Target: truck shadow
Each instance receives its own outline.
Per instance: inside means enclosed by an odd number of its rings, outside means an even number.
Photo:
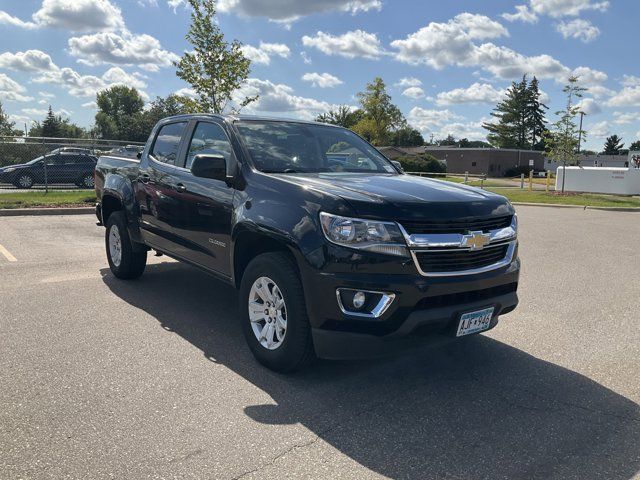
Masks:
[[[164,329],[175,332],[204,353],[211,361],[225,365],[271,396],[277,404],[241,406],[253,420],[267,424],[301,424],[342,453],[374,472],[393,478],[522,478],[631,479],[640,469],[640,406],[582,375],[540,359],[483,335],[386,360],[351,362],[320,362],[308,371],[290,376],[279,375],[257,365],[245,344],[237,319],[236,290],[190,267],[174,263],[153,264],[139,281],[125,282],[115,279],[107,269],[101,271],[104,282],[117,296],[154,317]]]

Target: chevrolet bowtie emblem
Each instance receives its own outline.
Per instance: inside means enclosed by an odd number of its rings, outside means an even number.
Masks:
[[[462,237],[461,247],[466,247],[472,250],[481,250],[490,242],[491,238],[489,234],[485,234],[480,231],[474,231]]]

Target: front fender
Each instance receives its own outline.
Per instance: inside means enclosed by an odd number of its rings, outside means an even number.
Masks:
[[[115,198],[121,205],[126,217],[130,236],[133,241],[142,242],[140,231],[139,214],[139,208],[135,194],[135,190],[133,184],[130,179],[118,173],[110,173],[105,176],[102,194],[103,203],[104,205],[104,198],[108,196]]]

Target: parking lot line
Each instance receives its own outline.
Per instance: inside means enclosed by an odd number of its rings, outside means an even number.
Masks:
[[[17,262],[17,260],[1,243],[0,245],[0,253],[10,262]]]

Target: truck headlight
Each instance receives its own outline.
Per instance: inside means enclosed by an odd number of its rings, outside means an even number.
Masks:
[[[321,211],[320,220],[325,237],[331,242],[342,246],[390,255],[403,256],[409,256],[404,237],[396,223],[344,217],[327,213]]]

